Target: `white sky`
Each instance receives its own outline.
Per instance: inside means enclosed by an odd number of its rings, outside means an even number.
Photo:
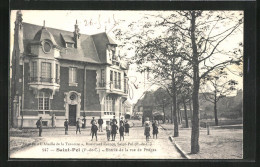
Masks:
[[[59,10],[54,11],[48,10],[22,10],[23,18],[23,22],[29,23],[42,26],[45,19],[45,26],[69,31],[74,31],[74,26],[77,19],[77,21],[80,29],[80,33],[89,35],[98,33],[102,32],[107,31],[108,35],[113,36],[111,29],[113,28],[115,23],[119,20],[125,20],[124,24],[128,24],[133,21],[136,21],[143,16],[144,13],[155,14],[159,12],[166,13],[173,12],[171,11],[83,11],[69,10],[65,11]],[[136,72],[136,66],[131,64],[128,74],[130,78],[130,82],[134,82],[136,86],[137,84],[139,89],[135,89],[132,85],[133,91],[133,97],[128,99],[131,103],[135,103],[138,100],[145,90],[155,89],[155,86],[150,87],[149,83],[144,84],[144,75]],[[16,10],[12,10],[10,17],[10,53],[12,53],[13,46],[14,28],[14,24],[16,16]],[[237,79],[239,83],[239,87],[242,88],[242,78],[234,76],[232,75],[233,79]],[[127,52],[128,56],[132,56],[134,52]],[[229,47],[232,42],[229,41]],[[126,25],[121,25],[124,27]]]

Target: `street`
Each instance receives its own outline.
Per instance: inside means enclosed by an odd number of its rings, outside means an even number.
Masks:
[[[64,129],[43,129],[43,136],[41,142],[36,143],[32,146],[24,149],[20,151],[13,152],[10,156],[10,158],[73,158],[73,159],[77,158],[86,159],[86,158],[93,159],[182,159],[181,155],[179,154],[174,146],[168,138],[169,137],[166,133],[161,127],[159,130],[158,139],[152,139],[152,127],[151,130],[151,138],[149,142],[146,142],[144,134],[144,130],[141,124],[135,123],[134,127],[130,128],[130,135],[125,137],[124,141],[120,141],[119,132],[117,135],[115,141],[107,141],[106,132],[98,132],[98,141],[96,141],[94,136],[94,138],[91,142],[90,130],[89,128],[83,129],[81,133],[76,135],[75,131],[75,127],[70,127],[69,131],[69,135],[65,136],[64,133]]]

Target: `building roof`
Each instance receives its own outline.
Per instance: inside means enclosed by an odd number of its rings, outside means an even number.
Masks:
[[[80,41],[80,47],[74,48],[66,48],[65,42],[72,43],[76,43],[73,39],[74,35],[73,32],[62,30],[46,27],[44,27],[27,23],[23,23],[24,52],[29,53],[28,47],[29,43],[36,43],[42,40],[47,39],[49,40],[61,50],[59,59],[79,61],[94,63],[98,64],[102,64],[106,62],[106,50],[107,44],[111,44],[116,45],[116,43],[105,33],[103,33],[92,35],[81,34],[79,39]]]

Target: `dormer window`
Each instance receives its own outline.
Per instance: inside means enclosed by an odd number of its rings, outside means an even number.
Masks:
[[[115,65],[119,66],[117,65],[119,65],[118,54],[117,50],[116,45],[109,44],[108,46],[107,44],[108,55],[111,62],[112,59],[112,64]]]
[[[74,37],[66,34],[61,34],[61,36],[63,40],[64,44],[66,48],[74,48],[75,46],[75,42],[73,38]]]
[[[69,48],[74,48],[74,44],[72,43],[66,43],[66,47]]]

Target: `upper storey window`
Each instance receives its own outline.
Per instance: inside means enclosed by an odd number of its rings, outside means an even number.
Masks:
[[[72,43],[66,43],[66,47],[69,48],[74,48],[74,44]]]
[[[37,81],[37,63],[38,62],[34,61],[32,63],[32,72],[31,70],[32,76],[32,81]]]
[[[118,55],[119,57],[116,45],[109,45],[108,44],[107,49],[108,53],[107,51],[110,61],[112,61],[112,64],[115,65],[119,65],[119,59]]]
[[[46,62],[42,62],[41,65],[41,81],[44,82],[51,82],[51,63]]]
[[[50,43],[45,41],[43,45],[43,48],[44,52],[49,53],[51,51],[51,47],[52,48]]]
[[[69,70],[69,86],[77,86],[77,68],[75,67],[70,67]]]

